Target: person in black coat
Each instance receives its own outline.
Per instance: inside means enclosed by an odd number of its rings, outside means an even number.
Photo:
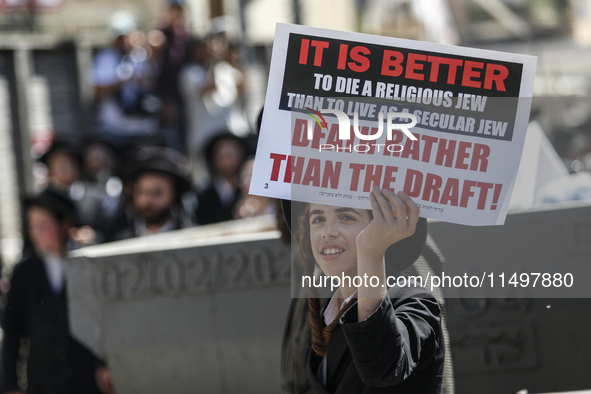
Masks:
[[[211,177],[210,183],[198,196],[197,220],[198,224],[210,224],[234,219],[234,209],[241,196],[239,176],[239,170],[246,157],[246,144],[242,139],[229,132],[224,132],[212,138],[205,149],[205,156]]]
[[[171,148],[153,146],[143,148],[138,151],[133,159],[126,163],[121,174],[122,179],[129,188],[129,195],[123,198],[127,200],[118,216],[108,227],[108,234],[107,241],[113,241],[170,231],[193,226],[192,214],[184,209],[183,198],[194,196],[191,186],[188,162],[184,156]]]
[[[308,277],[313,278],[316,264],[327,277],[369,278],[361,285],[342,281],[330,300],[322,301],[316,282],[308,282],[309,299],[312,334],[307,359],[307,369],[311,393],[387,393],[440,394],[442,390],[443,370],[445,354],[440,305],[426,288],[415,286],[394,286],[386,280],[385,259],[396,261],[400,272],[419,257],[427,236],[426,219],[419,219],[419,208],[407,195],[374,188],[370,196],[372,211],[315,204],[295,204],[294,220],[297,227],[294,232],[298,241],[299,257]]]
[[[358,303],[354,303],[338,320],[338,325],[331,335],[326,347],[326,386],[317,373],[323,360],[312,351],[308,353],[307,367],[312,393],[367,393],[438,394],[442,392],[444,356],[443,335],[440,322],[440,309],[438,303],[429,292],[418,288],[393,287],[374,313],[362,323],[358,322]]]
[[[27,361],[27,381],[26,392],[33,394],[100,394],[95,378],[96,369],[102,364],[93,354],[70,335],[68,321],[68,312],[63,261],[65,256],[68,230],[73,224],[75,209],[73,203],[61,194],[47,190],[38,196],[26,201],[28,232],[35,252],[15,266],[11,280],[4,312],[4,343],[3,347],[4,391],[10,393],[22,393],[24,388],[18,387],[17,368],[21,340],[27,338],[30,343],[29,353]]]

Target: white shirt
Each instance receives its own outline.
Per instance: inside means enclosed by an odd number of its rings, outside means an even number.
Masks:
[[[55,294],[60,294],[63,290],[65,275],[64,260],[60,257],[56,255],[50,254],[45,254],[42,259],[45,267],[50,286]]]
[[[123,99],[135,101],[140,88],[138,80],[150,77],[148,63],[127,62],[124,67],[123,62],[123,55],[113,47],[108,47],[97,53],[93,61],[90,78],[92,85],[102,87],[109,86],[119,83],[123,83],[120,88]],[[97,114],[98,120],[101,125],[124,135],[152,135],[158,132],[159,128],[157,116],[143,116],[126,114],[113,96],[106,97],[98,103]]]
[[[356,294],[356,291],[349,297],[343,301],[340,289],[338,289],[333,295],[330,301],[325,310],[324,314],[325,322],[326,326],[330,325],[334,320],[346,303],[350,301]],[[337,306],[337,302],[341,301],[340,307]]]
[[[242,134],[248,132],[248,123],[242,115],[239,104],[238,86],[243,78],[243,74],[229,63],[221,60],[207,69],[198,63],[190,63],[182,68],[179,77],[179,88],[185,100],[188,130],[187,137],[190,152],[197,155],[212,137],[221,131],[230,130],[238,134]],[[203,92],[203,88],[212,82],[216,85],[212,91]]]
[[[179,77],[179,87],[184,99],[187,110],[186,111],[188,129],[187,140],[189,147],[189,151],[193,154],[201,153],[202,149],[210,138],[211,138],[217,133],[228,129],[226,117],[226,112],[222,110],[211,112],[206,104],[205,95],[202,91],[204,87],[210,83],[212,77],[206,68],[200,65],[194,63],[190,63],[182,68]]]
[[[343,301],[340,289],[338,289],[333,295],[330,301],[325,310],[324,315],[325,325],[327,326],[331,324],[337,316],[341,310],[356,294],[355,292],[345,300]],[[326,354],[323,358],[319,368],[320,374],[320,379],[326,387],[327,373],[327,359]],[[341,301],[340,307],[338,307],[338,302]]]
[[[221,202],[224,207],[228,207],[234,202],[236,194],[236,190],[232,186],[227,180],[223,178],[215,177],[213,180],[213,184],[216,190]]]

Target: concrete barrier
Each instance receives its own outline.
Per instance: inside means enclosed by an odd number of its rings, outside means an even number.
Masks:
[[[71,328],[74,336],[108,362],[118,394],[185,393],[259,393],[278,392],[279,385],[281,339],[290,300],[290,250],[282,245],[269,217],[230,222],[85,248],[74,252],[67,262],[68,288]]]
[[[460,275],[464,272],[495,273],[496,285],[500,286],[498,275],[505,271],[507,278],[514,273],[559,273],[574,272],[574,285],[569,289],[549,289],[548,296],[540,298],[544,293],[520,284],[516,287],[505,282],[505,288],[492,291],[482,288],[477,294],[465,288],[443,289],[446,300],[449,332],[454,363],[456,392],[485,394],[512,393],[523,390],[535,393],[561,392],[589,389],[591,385],[589,377],[591,346],[591,274],[591,205],[580,203],[550,205],[508,214],[505,226],[469,227],[440,222],[429,224],[430,233],[445,257],[445,274]]]
[[[138,393],[277,393],[279,386],[281,339],[290,301],[290,250],[281,244],[272,218],[257,218],[191,229],[86,248],[73,253],[67,264],[71,327],[75,336],[108,362],[119,394]],[[457,289],[444,289],[448,322],[458,394],[478,392],[484,394],[528,390],[532,392],[556,392],[588,389],[591,346],[591,298],[538,298],[525,287],[503,296],[493,293],[463,298]],[[463,271],[562,272],[587,268],[591,258],[591,205],[571,204],[510,213],[504,226],[473,227],[434,222],[429,224],[430,232],[446,260],[443,269],[447,275],[460,275]],[[579,296],[586,294],[581,284],[591,293],[590,278],[581,269],[575,279]]]

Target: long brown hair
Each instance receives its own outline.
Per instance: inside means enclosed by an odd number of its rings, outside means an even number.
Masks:
[[[338,314],[332,322],[326,327],[324,321],[321,315],[321,300],[317,289],[313,286],[308,287],[311,329],[312,337],[312,349],[318,356],[325,356],[328,342],[332,333],[338,325],[341,317],[357,299],[355,297],[350,300],[343,306]],[[313,279],[316,263],[312,249],[310,238],[310,204],[306,204],[301,211],[297,220],[298,229],[296,234],[298,242],[300,262],[303,266],[305,274]],[[373,219],[372,211],[368,211],[370,219]]]

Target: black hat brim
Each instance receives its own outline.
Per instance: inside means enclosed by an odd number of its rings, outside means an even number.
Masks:
[[[72,156],[76,159],[78,165],[82,167],[83,161],[82,151],[83,147],[82,144],[76,140],[64,139],[54,141],[54,142],[48,151],[43,154],[39,159],[40,162],[48,166],[48,161],[51,156],[56,153],[66,153]]]
[[[158,173],[168,175],[175,183],[179,195],[191,190],[191,182],[188,178],[188,175],[184,176],[175,171],[169,163],[159,158],[153,158],[146,160],[133,161],[125,165],[120,174],[123,181],[130,182],[135,182],[142,174],[151,173]]]
[[[27,196],[22,199],[24,207],[27,209],[33,206],[38,206],[46,209],[50,211],[60,218],[69,218],[75,221],[77,216],[76,207],[72,200],[68,197],[57,191],[49,189],[47,189],[35,196]]]
[[[192,186],[190,178],[190,171],[187,163],[185,157],[169,148],[157,147],[146,147],[139,151],[134,158],[123,165],[120,172],[121,179],[125,182],[135,182],[139,176],[145,173],[155,172],[164,174],[170,177],[174,182],[179,196],[185,192],[191,190]]]
[[[135,182],[142,174],[151,173],[159,173],[164,174],[170,177],[174,182],[176,186],[178,193],[182,194],[190,190],[192,186],[190,181],[184,177],[176,173],[165,168],[160,167],[155,165],[153,166],[141,166],[139,164],[137,168],[129,168],[124,172],[122,176],[123,180],[128,181]]]

